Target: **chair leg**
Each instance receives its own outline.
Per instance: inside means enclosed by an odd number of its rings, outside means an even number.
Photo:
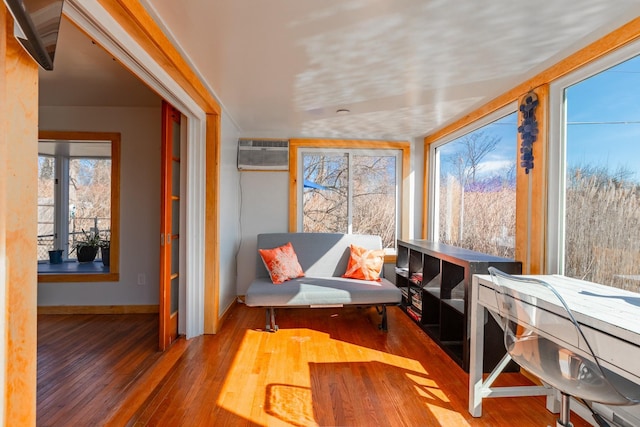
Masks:
[[[266,308],[266,325],[265,329],[270,332],[274,332],[278,330],[278,326],[275,322],[275,308],[271,307],[267,307],[269,308]]]
[[[382,307],[376,306],[376,310],[381,317],[382,315],[381,322],[378,326],[379,329],[385,331],[383,332],[388,332],[387,312],[387,308],[385,304],[381,306]]]
[[[560,411],[559,418],[556,423],[556,427],[573,427],[573,425],[570,421],[570,396],[565,393],[561,393],[561,407]]]

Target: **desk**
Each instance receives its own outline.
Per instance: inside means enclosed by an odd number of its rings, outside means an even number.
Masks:
[[[583,330],[599,359],[601,365],[635,382],[640,384],[640,294],[576,279],[555,275],[538,275],[533,277],[543,280],[555,287],[573,313],[577,321],[584,326]],[[487,378],[483,381],[482,360],[484,341],[483,326],[489,311],[497,312],[496,298],[494,292],[494,285],[489,275],[474,275],[472,279],[470,329],[471,344],[470,353],[469,396],[469,411],[474,418],[482,415],[482,398],[547,395],[547,408],[554,412],[558,411],[556,393],[553,389],[542,386],[504,387],[492,387],[493,382],[506,366],[510,360],[508,353]],[[563,309],[555,305],[549,303],[543,308],[561,313]],[[546,337],[567,344],[551,334]]]

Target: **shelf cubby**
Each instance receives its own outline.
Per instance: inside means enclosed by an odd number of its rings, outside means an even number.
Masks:
[[[511,274],[520,274],[522,270],[520,262],[426,240],[399,240],[396,267],[396,283],[403,291],[403,309],[452,359],[468,372],[470,346],[469,325],[471,278],[473,274],[488,274],[488,267],[493,266]],[[504,354],[504,345],[500,345],[502,338],[502,331],[495,321],[489,320],[485,326],[485,343],[484,372],[490,372]]]

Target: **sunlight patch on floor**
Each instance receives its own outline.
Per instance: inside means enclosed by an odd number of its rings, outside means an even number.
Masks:
[[[308,329],[282,329],[275,333],[251,330],[246,332],[220,392],[217,405],[239,416],[254,422],[268,420],[267,424],[281,423],[298,426],[318,425],[314,411],[314,404],[321,400],[326,404],[332,393],[325,393],[327,388],[349,393],[350,381],[360,381],[359,375],[370,376],[377,368],[386,374],[406,377],[408,390],[415,388],[417,394],[431,401],[439,400],[441,404],[449,402],[447,396],[439,390],[438,385],[430,378],[421,363],[415,360],[347,342],[333,339],[329,334]],[[370,378],[372,382],[384,388],[384,379]],[[247,396],[253,396],[252,401],[246,401]],[[435,409],[442,412],[442,408],[436,405]],[[446,419],[451,419],[451,414],[447,414]]]

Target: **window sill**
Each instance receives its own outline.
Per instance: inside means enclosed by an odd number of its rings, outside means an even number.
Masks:
[[[119,281],[119,273],[111,271],[111,267],[105,267],[99,259],[97,261],[85,263],[79,263],[75,261],[67,261],[60,264],[51,264],[47,262],[39,263],[37,268],[38,274],[38,282],[96,282]]]

